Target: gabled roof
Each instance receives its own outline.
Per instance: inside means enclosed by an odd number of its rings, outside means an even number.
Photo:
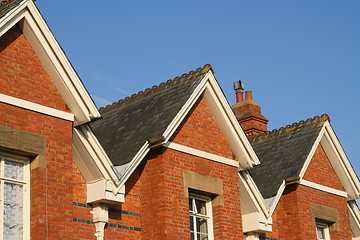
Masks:
[[[259,189],[262,195],[265,199],[273,197],[277,194],[279,188],[285,179],[297,176],[299,175],[322,128],[325,122],[329,120],[328,115],[323,115],[319,117],[310,118],[305,121],[301,121],[276,130],[259,135],[249,140],[256,153],[260,160],[261,164],[250,170],[251,175]]]
[[[170,141],[172,135],[190,111],[198,99],[201,97],[206,101],[213,115],[216,122],[223,133],[238,163],[239,169],[248,169],[259,163],[259,161],[241,128],[213,74],[212,66],[208,65],[204,66],[174,79],[148,89],[100,109],[102,114],[102,118],[92,123],[91,126],[97,138],[109,157],[121,179],[119,186],[123,185],[131,174],[146,155],[154,146],[160,146],[169,147],[173,145]]]
[[[100,109],[102,118],[92,123],[91,126],[96,136],[111,160],[115,166],[123,165],[130,162],[145,142],[149,140],[163,135],[168,126],[189,98],[206,74],[213,69],[209,64],[174,79],[145,90]]]
[[[319,117],[310,118],[305,121],[301,121],[277,130],[256,136],[249,140],[259,158],[262,163],[249,171],[254,181],[270,209],[270,216],[273,213],[286,185],[296,183],[341,196],[347,197],[348,201],[360,198],[360,182],[330,124],[330,118],[325,114]],[[310,182],[303,178],[310,163],[319,144],[322,146],[345,191],[340,191],[315,183]]]

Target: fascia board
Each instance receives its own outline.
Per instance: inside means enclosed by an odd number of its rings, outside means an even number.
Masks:
[[[213,74],[211,74],[209,78],[209,82],[215,94],[216,98],[215,98],[219,103],[221,106],[220,110],[221,108],[223,111],[223,115],[225,119],[227,118],[230,123],[231,123],[230,128],[234,130],[237,136],[236,137],[241,141],[243,146],[244,146],[247,153],[253,166],[258,164],[259,166],[260,162],[256,154],[247,138],[238,121],[225,96]]]
[[[112,180],[115,185],[118,185],[119,180],[115,172],[109,162],[111,162],[104,153],[104,151],[96,143],[96,138],[92,133],[88,126],[87,127],[83,126],[79,126],[73,130],[74,138],[73,144],[75,149],[80,150],[78,149],[83,149],[90,156],[93,163],[92,165],[95,165],[101,173],[101,177],[108,180]]]
[[[248,171],[246,170],[238,173],[241,182],[244,186],[251,198],[252,198],[253,202],[257,209],[259,213],[261,213],[264,217],[265,218],[271,218],[269,209],[266,204],[260,192]]]
[[[96,152],[100,159],[102,164],[105,168],[111,179],[113,179],[115,184],[118,184],[119,180],[117,175],[113,169],[113,165],[111,161],[104,150],[96,137],[90,128],[86,123],[85,125],[83,125],[78,127],[83,133],[87,138],[92,148]]]
[[[356,237],[352,239],[360,239],[360,212],[357,206],[354,202],[350,201],[348,203],[349,214],[350,216],[350,223],[351,229],[355,236]]]
[[[73,156],[72,156],[75,163],[78,168],[84,179],[87,183],[95,181],[98,181],[99,179],[103,179],[104,177],[97,165],[92,161],[90,162],[86,159],[90,159],[92,158],[91,154],[87,151],[85,146],[82,143],[80,137],[76,134],[74,134],[73,137]]]
[[[39,26],[50,44],[54,50],[55,53],[58,57],[65,69],[68,74],[69,74],[77,92],[81,97],[89,111],[90,117],[95,118],[101,117],[97,108],[84,86],[79,77],[72,66],[61,47],[60,46],[42,16],[33,2],[34,1],[28,1],[28,6],[30,11],[35,19],[36,19]]]
[[[328,121],[325,125],[326,130],[323,137],[322,142],[323,147],[329,158],[337,174],[348,194],[350,200],[358,199],[360,195],[360,183],[358,178],[339,141],[337,137],[330,124]]]
[[[258,189],[247,170],[238,173],[239,177],[241,194],[242,219],[243,221],[243,232],[272,232],[272,218],[270,215],[269,208],[266,206],[265,202]]]
[[[206,86],[204,97],[217,123],[228,142],[234,154],[239,162],[241,168],[240,170],[248,169],[260,163],[257,157],[245,135],[241,129],[240,126],[235,117],[231,112],[225,110],[231,110],[228,103],[222,93],[220,88],[217,83],[214,77],[210,77],[208,82]]]
[[[277,206],[284,191],[286,186],[286,184],[285,179],[280,186],[277,193],[275,198],[271,206],[270,207],[270,216],[272,216]]]
[[[90,97],[67,58],[46,24],[36,7],[32,1],[25,1],[11,11],[4,17],[0,23],[0,36],[3,34],[16,24],[18,23],[22,29],[23,32],[47,71],[53,80],[66,103],[74,114],[75,115],[76,123],[83,124],[101,116]]]
[[[126,170],[124,174],[121,178],[118,186],[116,190],[114,190],[114,194],[117,194],[123,187],[123,186],[144,158],[146,155],[150,150],[148,140],[140,149],[134,157],[130,162],[129,166]]]

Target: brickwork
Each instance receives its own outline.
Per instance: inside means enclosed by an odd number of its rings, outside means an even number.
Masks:
[[[329,222],[331,239],[351,239],[352,235],[350,227],[348,207],[346,198],[297,184],[287,186],[276,208],[273,219],[273,232],[266,235],[280,239],[295,240],[299,240],[316,239],[315,224],[315,218]],[[304,179],[320,184],[340,190],[344,190],[321,145],[319,145],[310,164],[305,174]],[[334,216],[332,220],[326,219],[332,211]],[[323,209],[323,213],[316,212],[314,206],[318,208]]]
[[[27,100],[36,103],[61,110],[68,111],[62,98],[36,55],[18,26],[17,25],[12,28],[0,38],[0,93]]]
[[[344,191],[344,189],[340,181],[325,152],[320,143],[314,154],[313,160],[310,163],[306,172],[304,176],[304,179],[309,181],[329,187],[335,189]]]
[[[231,150],[226,141],[215,121],[211,114],[210,110],[203,99],[200,99],[195,105],[191,111],[185,119],[179,128],[175,133],[171,141],[190,147],[215,154],[225,157],[229,158],[233,158]]]

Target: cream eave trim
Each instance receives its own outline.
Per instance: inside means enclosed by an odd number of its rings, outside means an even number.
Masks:
[[[25,100],[17,98],[3,94],[0,93],[0,102],[11,105],[26,109],[32,111],[47,115],[65,120],[70,121],[74,121],[74,114],[70,113],[56,109],[42,105]]]
[[[97,108],[93,102],[90,96],[78,76],[56,39],[49,28],[46,22],[38,10],[33,1],[28,1],[28,6],[34,18],[35,19],[52,48],[65,70],[70,76],[73,83],[75,87],[75,91],[74,94],[78,93],[89,111],[90,117],[95,118],[101,117]]]
[[[270,216],[272,216],[278,204],[278,202],[279,202],[284,191],[286,186],[286,181],[284,180],[280,186],[273,202],[272,201],[272,205],[270,207]]]
[[[224,111],[224,115],[226,115],[231,123],[232,128],[235,130],[238,137],[242,143],[245,148],[246,149],[244,149],[249,157],[248,161],[251,162],[252,166],[258,165],[261,163],[260,162],[257,156],[240,125],[230,105],[224,95],[222,90],[221,89],[214,76],[214,75],[211,74],[210,79],[210,83],[215,94],[216,94],[217,98],[221,104],[222,108]]]
[[[358,235],[356,236],[351,239],[356,240],[360,239],[360,212],[358,207],[354,201],[348,201],[348,208],[350,217],[351,229],[354,235]]]
[[[211,75],[205,91],[204,97],[207,102],[212,113],[217,123],[227,140],[242,169],[247,169],[251,168],[255,165],[261,164],[257,157],[247,138],[241,128],[227,101],[215,79],[213,75]]]
[[[115,194],[122,189],[123,186],[144,158],[146,155],[150,150],[148,141],[145,142],[145,143],[140,149],[131,161],[129,166],[126,170],[123,176],[121,177],[120,182],[115,192],[113,193]]]
[[[253,203],[257,206],[257,208],[261,214],[263,214],[266,219],[271,218],[270,211],[270,210],[266,204],[259,190],[248,171],[249,170],[245,170],[238,173],[240,179],[243,183],[252,199],[253,199]]]
[[[232,159],[227,158],[214,154],[186,146],[168,141],[168,142],[163,145],[165,147],[174,150],[192,155],[199,157],[216,162],[227,165],[239,168],[239,162]]]
[[[96,164],[102,174],[104,179],[110,180],[111,179],[116,186],[118,185],[119,181],[119,179],[112,167],[112,164],[105,152],[99,143],[89,127],[90,126],[84,125],[74,128],[74,133],[81,141],[81,142],[85,147],[91,156],[94,162],[95,160]],[[76,145],[75,148],[77,147]]]
[[[347,198],[348,194],[344,191],[339,190],[332,188],[319,184],[309,181],[302,179],[299,182],[299,184],[304,186],[312,188],[318,190],[328,193],[343,197]]]

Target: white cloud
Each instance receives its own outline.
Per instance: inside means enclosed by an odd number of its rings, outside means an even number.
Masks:
[[[92,97],[95,102],[98,108],[99,107],[103,107],[107,105],[112,103],[112,102],[104,98],[98,96],[92,95]]]
[[[111,87],[120,93],[126,96],[128,96],[132,94],[130,92],[118,87]]]

